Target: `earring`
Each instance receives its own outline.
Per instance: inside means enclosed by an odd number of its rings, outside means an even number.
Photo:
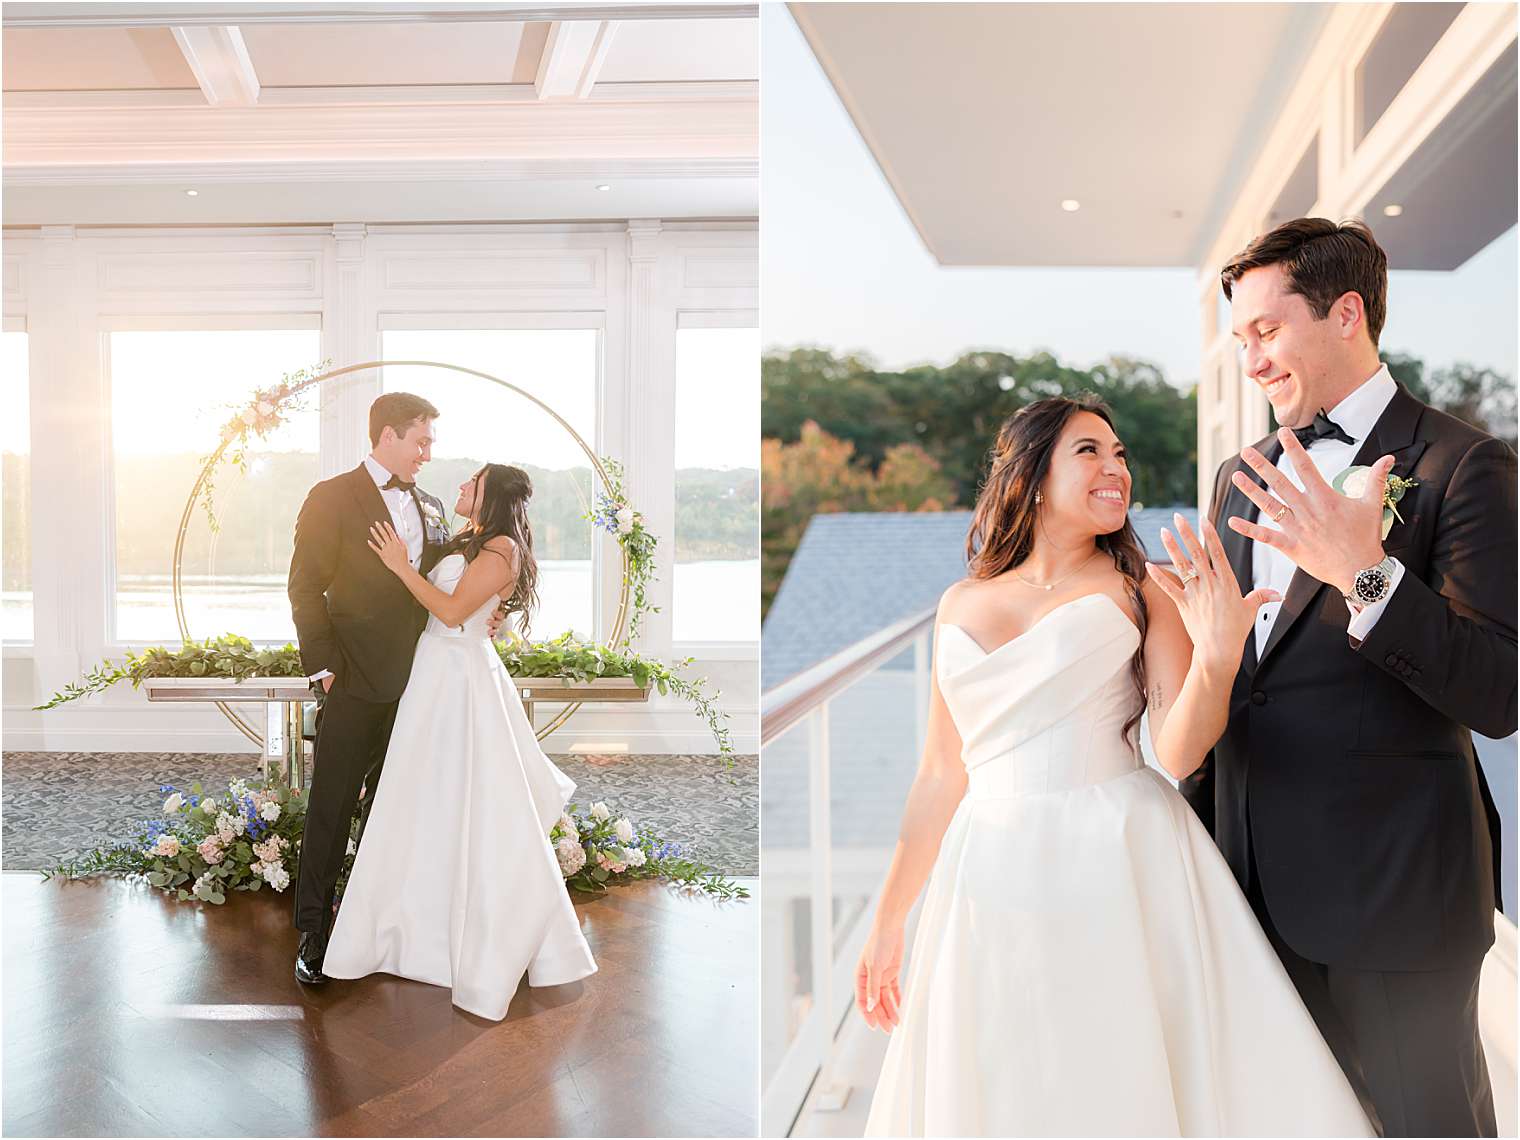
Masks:
[[[1043,494],[1037,490],[1033,501],[1038,505],[1043,503]]]

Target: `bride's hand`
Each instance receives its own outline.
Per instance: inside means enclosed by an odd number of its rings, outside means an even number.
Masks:
[[[393,573],[399,574],[410,565],[406,545],[388,521],[371,525],[369,545]]]
[[[1194,647],[1194,656],[1206,666],[1228,670],[1232,674],[1239,664],[1241,652],[1261,604],[1281,598],[1277,591],[1262,587],[1243,596],[1216,530],[1206,518],[1201,523],[1205,538],[1201,542],[1181,514],[1173,515],[1185,550],[1180,548],[1172,533],[1163,528],[1160,538],[1175,567],[1188,583],[1154,563],[1146,563],[1150,576],[1176,605]]]
[[[862,951],[855,973],[855,1003],[868,1025],[889,1032],[899,1023],[901,1002],[900,976],[904,938],[902,930],[878,930],[873,927]]]

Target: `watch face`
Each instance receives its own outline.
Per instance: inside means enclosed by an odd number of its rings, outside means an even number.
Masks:
[[[1360,600],[1366,604],[1371,604],[1380,600],[1386,592],[1389,584],[1389,577],[1381,568],[1373,567],[1359,573],[1356,579],[1354,591]]]

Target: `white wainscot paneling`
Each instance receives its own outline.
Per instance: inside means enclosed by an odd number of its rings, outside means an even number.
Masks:
[[[315,251],[287,252],[248,252],[229,251],[201,253],[102,253],[98,259],[98,288],[101,301],[133,300],[143,295],[204,297],[276,295],[283,299],[319,300],[322,294],[322,254]]]
[[[495,297],[552,295],[582,304],[599,304],[605,301],[607,266],[604,248],[557,251],[498,251],[439,254],[396,253],[384,255],[381,282],[384,290],[406,293],[488,293]]]
[[[759,264],[754,247],[729,249],[714,248],[682,249],[680,253],[681,265],[681,288],[686,289],[733,289],[752,290],[759,287]]]
[[[20,304],[25,296],[25,258],[20,255],[5,255],[3,259],[3,296],[6,304]]]

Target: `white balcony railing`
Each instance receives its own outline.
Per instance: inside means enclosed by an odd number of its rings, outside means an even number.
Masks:
[[[898,621],[762,694],[761,741],[766,763],[762,795],[763,954],[762,1053],[762,1136],[787,1136],[810,1092],[813,1110],[844,1102],[850,1090],[836,1085],[831,1069],[836,1037],[852,1001],[851,972],[865,938],[879,885],[895,842],[901,810],[922,750],[929,697],[931,609]]]

